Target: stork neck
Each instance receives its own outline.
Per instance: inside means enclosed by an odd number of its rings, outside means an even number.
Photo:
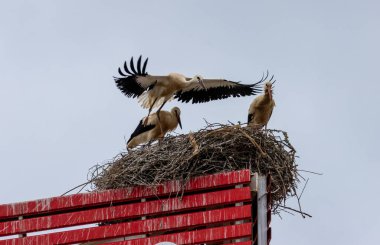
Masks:
[[[188,84],[197,83],[199,83],[199,80],[195,77],[194,77],[187,81]]]
[[[268,102],[273,99],[270,98],[273,96],[270,96],[270,92],[265,92],[264,97],[264,101]]]
[[[168,122],[167,126],[169,130],[172,130],[176,128],[178,124],[178,120],[176,116],[174,111],[172,111],[171,114],[172,120],[168,120]]]

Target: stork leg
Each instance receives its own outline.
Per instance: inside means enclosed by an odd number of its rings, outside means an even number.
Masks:
[[[163,107],[166,103],[168,101],[164,101],[163,103],[156,112],[157,114],[158,119],[160,122],[160,118],[159,113]]]
[[[163,103],[156,112],[158,120],[158,123],[160,128],[161,134],[163,132],[160,120],[160,112],[163,107],[167,101],[164,101]]]
[[[267,137],[269,135],[269,131],[267,129],[267,124],[265,124],[264,127],[264,133]]]
[[[157,101],[157,97],[156,97],[153,103],[149,109],[149,111],[147,117],[145,119],[143,124],[145,125],[143,126],[146,126],[148,121],[148,118],[156,101]]]
[[[160,130],[160,135],[162,135],[163,133],[162,125],[161,124],[159,115],[159,111],[156,112],[156,113],[158,121],[158,125]],[[158,136],[160,137],[162,136]]]
[[[164,136],[162,133],[161,134],[158,138],[158,145],[161,146]]]

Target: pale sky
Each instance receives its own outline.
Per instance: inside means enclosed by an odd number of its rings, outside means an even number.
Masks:
[[[380,221],[377,212],[380,195],[378,148],[380,116],[377,107],[379,103],[380,5],[379,1],[321,0],[317,1],[108,1],[0,1],[0,162],[1,166],[0,187],[0,203],[16,202],[59,195],[71,188],[86,181],[88,169],[97,163],[103,163],[124,149],[124,136],[128,138],[138,122],[147,112],[139,107],[136,100],[125,97],[116,87],[112,78],[125,60],[141,54],[149,58],[148,73],[158,75],[176,71],[190,77],[198,73],[204,77],[223,78],[250,83],[257,81],[267,68],[277,79],[274,96],[277,105],[268,127],[286,130],[300,157],[297,161],[300,169],[322,172],[324,176],[303,175],[310,178],[308,186],[302,198],[303,209],[314,217],[309,219],[284,214],[282,220],[275,216],[272,223],[273,235],[272,245],[377,244]],[[203,117],[210,122],[245,121],[249,105],[254,96],[195,105],[172,102],[166,105],[165,110],[177,105],[181,108],[183,129],[176,132],[185,133],[204,127]]]

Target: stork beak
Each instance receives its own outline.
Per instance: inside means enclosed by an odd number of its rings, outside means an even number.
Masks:
[[[182,125],[180,117],[176,111],[176,116],[180,127],[182,130]]]

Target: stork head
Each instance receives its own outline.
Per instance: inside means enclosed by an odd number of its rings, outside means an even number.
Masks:
[[[269,99],[272,100],[272,94],[273,92],[272,90],[273,84],[277,81],[272,79],[274,79],[274,75],[272,75],[272,76],[269,80],[269,81],[265,83],[265,94],[269,95]],[[267,78],[269,73],[267,70]]]
[[[202,87],[203,89],[207,89],[206,88],[203,81],[203,77],[199,75],[195,75],[197,76],[194,76],[193,80],[197,81]]]
[[[272,84],[269,80],[269,82],[265,83],[265,88],[264,86],[265,92],[265,94],[268,94],[271,101],[272,99]]]
[[[173,107],[171,110],[172,114],[175,116],[178,122],[178,125],[179,123],[181,129],[182,129],[182,125],[180,117],[181,112],[179,108],[177,107]]]

